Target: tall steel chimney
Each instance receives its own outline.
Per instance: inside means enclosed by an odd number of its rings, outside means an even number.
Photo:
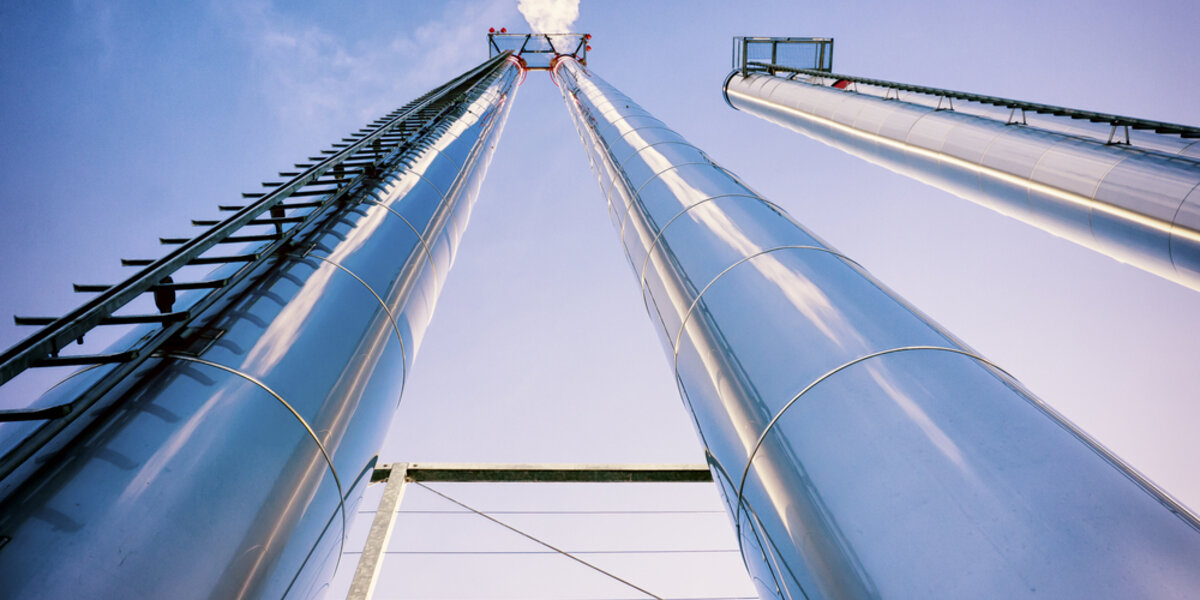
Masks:
[[[1200,290],[1200,128],[954,91],[831,73],[828,59],[800,66],[781,59],[780,48],[789,48],[803,38],[738,38],[740,63],[726,80],[723,93],[730,106],[799,132],[827,144],[1188,287]]]
[[[552,70],[580,134],[646,303],[737,529],[744,560],[763,598],[1182,598],[1200,596],[1200,521],[1028,392],[1010,376],[946,332],[679,135],[577,61],[563,57]]]
[[[31,406],[0,413],[0,598],[309,598],[321,596],[342,551],[346,523],[369,482],[377,454],[460,241],[523,72],[517,60],[505,52],[352,135],[269,193],[177,250],[3,354],[2,382],[24,367],[92,362]],[[107,354],[69,357],[57,350],[89,326],[130,321],[113,315],[117,301],[152,291],[163,314],[138,317],[148,323]],[[181,265],[229,263],[198,283],[168,277]],[[195,258],[218,244],[251,242],[250,249],[237,257]],[[188,290],[215,290],[197,300],[173,297]]]

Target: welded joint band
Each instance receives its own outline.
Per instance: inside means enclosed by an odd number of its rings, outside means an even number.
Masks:
[[[201,364],[218,369],[242,378],[257,386],[274,398],[293,415],[316,444],[332,475],[338,491],[339,510],[341,514],[342,528],[342,534],[340,538],[340,550],[337,564],[335,570],[340,564],[341,555],[345,552],[344,547],[347,530],[347,513],[345,505],[345,492],[333,461],[324,444],[305,418],[287,401],[279,394],[256,377],[237,369],[208,360],[176,353],[168,353],[160,355],[166,358]]]
[[[662,141],[651,143],[636,150],[632,153],[619,161],[612,161],[616,166],[617,173],[625,174],[625,163],[640,155],[646,149],[660,145],[667,144],[675,144],[687,146],[697,151],[702,157],[710,162],[716,167],[724,170],[724,168],[719,166],[709,158],[707,154],[697,147],[690,143],[684,140],[662,140]],[[621,238],[623,243],[624,224],[625,216],[629,213],[630,206],[625,206],[625,212],[622,217],[622,227]],[[609,187],[606,201],[611,207],[611,193],[614,186]],[[725,170],[736,182],[738,178],[731,172]],[[644,182],[635,193],[635,197],[639,195],[641,188],[645,186]],[[665,127],[661,128],[670,131],[674,131]],[[656,178],[661,172],[654,175]],[[632,130],[626,134],[638,130]],[[693,163],[684,163],[687,164],[695,164]],[[649,183],[649,179],[646,183]]]
[[[722,86],[722,95],[727,104],[734,110],[741,110],[733,104],[730,99],[728,93],[729,89],[729,85],[735,75],[740,74],[740,69],[733,69],[726,77]]]
[[[850,264],[861,269],[862,267],[855,261],[837,251],[822,246],[806,245],[785,245],[762,250],[738,260],[724,269],[702,288],[690,305],[681,322],[673,347],[673,368],[674,374],[679,380],[678,361],[679,349],[684,331],[691,316],[706,292],[719,280],[735,268],[757,257],[783,250],[809,250],[826,253],[837,257]]]
[[[406,217],[402,214],[376,199],[372,195],[368,195],[360,200],[364,203],[380,206],[393,215],[401,219],[414,232],[421,244],[435,278],[435,280],[439,280],[436,266],[433,260],[430,247],[424,237]]]
[[[438,193],[442,200],[439,206],[449,206],[448,214],[453,227],[456,232],[460,231],[453,213],[454,205],[448,198],[446,194],[437,186],[419,172],[410,168],[402,173],[415,175],[430,186]],[[457,180],[462,173],[462,169],[458,169],[454,180]]]
[[[767,553],[768,545],[778,553],[778,547],[761,525],[761,520],[752,506],[742,503],[747,513],[760,526],[750,528],[754,538],[753,543],[758,549],[758,553],[763,562],[767,566],[777,593],[784,589],[779,583],[779,579],[783,577],[782,571],[774,562],[774,558]],[[706,459],[714,473],[713,480],[719,489],[722,480],[727,483],[728,489],[733,490],[735,486],[728,472],[712,453],[707,444],[705,444],[705,453]],[[746,556],[747,545],[739,543],[742,551],[740,553],[744,566],[748,573],[752,571]],[[803,587],[793,574],[789,573],[792,580],[799,586]],[[786,598],[792,598],[789,594]]]
[[[695,150],[702,156],[707,159],[711,160],[704,152],[694,145],[684,140],[662,140],[650,143],[637,149],[629,155],[618,161],[618,168],[624,170],[625,164],[629,161],[639,156],[644,151],[651,148],[662,145],[680,145],[689,147]]]
[[[1179,215],[1183,208],[1187,203],[1188,198],[1200,188],[1200,182],[1199,182],[1191,188],[1188,193],[1184,195],[1172,218],[1171,230],[1168,236],[1167,244],[1168,248],[1168,257],[1173,268],[1182,276],[1193,276],[1189,273],[1185,273],[1176,262],[1174,256],[1174,243],[1172,243],[1176,238],[1176,229],[1185,229],[1178,225]],[[1189,240],[1194,251],[1195,249],[1195,240]]]
[[[606,128],[614,127],[618,124],[631,118],[636,117],[647,118],[661,123],[666,126],[665,122],[658,118],[648,114],[624,114],[619,118],[605,124]],[[603,139],[603,135],[597,128],[596,132],[598,137]]]
[[[774,208],[784,214],[781,208],[764,198],[748,194],[731,193],[707,197],[683,209],[664,224],[657,233],[649,246],[639,274],[640,285],[644,301],[646,297],[646,271],[651,258],[665,232],[677,219],[698,206],[714,200],[733,197],[738,198],[745,198],[756,200]]]
[[[1132,156],[1131,154],[1125,154],[1106,169],[1105,173],[1097,178],[1089,198],[1093,205],[1098,202],[1097,197],[1102,186],[1115,169],[1122,164]],[[1091,234],[1093,241],[1099,243],[1100,239],[1096,232],[1094,218],[1095,212],[1094,208],[1089,207],[1087,211],[1088,223],[1088,230]],[[1171,234],[1169,230],[1167,234],[1168,258],[1174,268],[1174,264],[1170,257],[1170,240]],[[1180,200],[1180,208],[1186,200],[1186,193]],[[1173,232],[1175,225],[1173,221],[1170,228]],[[1032,208],[1032,199],[1030,199],[1030,204]],[[1174,214],[1178,215],[1178,208]],[[1041,158],[1038,159],[1040,164]],[[1031,179],[1033,174],[1031,171]]]
[[[888,349],[867,354],[846,362],[826,372],[812,381],[780,408],[764,428],[748,456],[738,488],[737,503],[737,513],[734,518],[739,534],[741,506],[744,501],[744,489],[752,463],[767,436],[786,411],[814,387],[838,373],[854,365],[882,356],[904,352],[919,351],[945,352],[965,356],[987,365],[1015,382],[1015,377],[994,363],[970,351],[959,348],[940,346],[921,346],[915,345]]]
[[[1033,178],[1042,162],[1053,149],[1072,139],[1064,136],[1045,146],[1043,150],[1039,153],[1037,158],[1029,172],[1029,175],[1023,177],[1025,186],[1025,199],[1026,203],[1025,210],[1030,212],[1036,214],[1036,210],[1033,204],[1032,193],[1035,182]],[[1086,197],[1064,189],[1061,192],[1068,195],[1072,195],[1087,199],[1085,201],[1093,203],[1092,207],[1088,207],[1089,225],[1088,231],[1094,242],[1095,236],[1090,227],[1091,211],[1094,206],[1094,199],[1091,197]],[[980,159],[980,166],[983,166],[982,162],[987,156],[986,152]],[[923,147],[908,143],[906,138],[903,143],[919,148]],[[929,150],[940,156],[945,155],[939,151]],[[1003,136],[998,135],[992,140],[998,139]],[[989,143],[989,150],[992,143]]]
[[[736,175],[727,169],[714,163],[710,160],[703,161],[694,161],[674,164],[657,172],[640,185],[633,193],[630,202],[622,216],[620,234],[620,238],[623,245],[626,226],[629,219],[629,215],[633,206],[638,203],[642,190],[649,184],[668,172],[690,165],[707,165],[730,176],[734,182],[740,183]],[[621,174],[625,174],[624,170],[620,169]]]
[[[337,262],[325,257],[314,254],[309,254],[304,257],[318,259],[335,267],[349,275],[363,285],[378,301],[388,317],[399,342],[402,355],[402,360],[405,371],[407,368],[407,356],[404,341],[399,328],[397,320],[391,310],[383,299],[367,282],[352,271]],[[402,389],[407,380],[406,373],[402,381]]]
[[[714,471],[713,481],[720,492],[722,486],[721,481],[725,481],[731,491],[735,486],[726,469],[709,449],[709,445],[704,443],[706,461],[710,466],[710,470]],[[758,530],[752,530],[755,536],[755,542],[758,547],[760,556],[765,565],[768,559],[762,540],[758,538]],[[746,572],[751,574],[752,570],[746,556],[746,546],[739,542],[740,554]],[[757,520],[757,514],[752,507],[746,506],[747,511]],[[773,582],[777,593],[782,589],[777,580]],[[772,569],[768,569],[773,579],[778,578]],[[699,430],[703,439],[703,430]],[[693,412],[693,419],[696,419]]]
[[[431,142],[424,148],[435,151],[438,156],[445,159],[452,164],[456,162],[449,156],[444,153],[441,149],[436,146],[436,143],[450,138],[450,144],[458,140],[461,134],[462,133],[450,135],[448,131],[442,133],[437,140]],[[461,171],[463,167],[462,163],[456,165],[456,170]],[[466,126],[469,127],[474,126],[474,122],[473,124]]]
[[[672,129],[663,125],[645,125],[643,126],[634,128],[626,132],[620,136],[619,140],[622,140],[629,135],[638,131],[649,129],[658,129],[671,132],[672,133],[677,133]]]
[[[1087,231],[1094,243],[1101,243],[1101,238],[1095,230],[1094,216],[1098,207],[1104,212],[1112,213],[1122,207],[1097,200],[1098,191],[1110,173],[1134,154],[1125,153],[1109,166],[1104,175],[1098,177],[1091,193],[1085,196],[1081,194],[1042,183],[1033,178],[1043,159],[1056,148],[1069,142],[1082,142],[1086,144],[1098,144],[1097,140],[1059,132],[1049,132],[1054,134],[1054,141],[1046,146],[1038,156],[1032,167],[1028,176],[1021,178],[1025,187],[1026,210],[1036,213],[1031,195],[1036,191],[1064,199],[1073,204],[1080,205],[1086,209],[1088,220]],[[906,103],[913,107],[926,111],[911,124],[903,140],[890,138],[858,127],[838,122],[831,118],[817,117],[879,138],[890,139],[910,149],[929,152],[937,157],[938,162],[957,162],[973,165],[979,191],[983,193],[982,184],[985,174],[994,179],[1006,180],[997,169],[984,166],[981,161],[988,156],[993,144],[1004,137],[1004,132],[1000,129],[985,146],[978,163],[973,163],[946,152],[943,147],[954,130],[969,123],[991,121],[986,118],[975,115],[964,115],[944,134],[942,146],[936,149],[921,146],[907,140],[917,123],[931,114],[939,113],[934,109],[920,104]],[[1167,239],[1167,259],[1176,273],[1181,273],[1174,261],[1170,241],[1174,237],[1178,209],[1166,229]],[[1163,227],[1155,227],[1155,223],[1148,223],[1151,227],[1163,231]],[[1180,202],[1180,209],[1186,199],[1186,193]],[[790,108],[786,103],[778,102],[782,106]],[[1145,220],[1154,220],[1147,215]],[[1082,203],[1073,197],[1081,198]],[[857,92],[852,92],[857,95],[864,95]],[[1021,177],[1013,173],[1014,178]],[[1107,206],[1111,210],[1102,210]]]
[[[51,391],[77,376],[101,367],[111,366],[111,363],[96,363],[88,365],[81,369],[67,375],[42,392],[43,397],[48,396]],[[76,401],[73,400],[63,403],[34,408],[15,409],[15,412],[23,413],[33,411],[44,411],[48,412],[57,411],[62,411],[62,414],[69,414],[74,408]],[[45,420],[54,417],[44,417],[30,420]]]
[[[628,100],[629,104],[623,107],[618,104],[611,104],[606,108],[600,109],[599,116],[607,118],[613,114],[621,114],[622,111],[629,111],[628,114],[634,114],[641,113],[649,116],[648,111],[632,102],[632,100]],[[593,106],[597,104],[596,99],[591,98]],[[611,99],[603,98],[604,101],[611,102]]]
[[[612,102],[611,98],[604,97],[600,98],[609,104],[607,108],[601,108],[598,106],[600,116],[605,116],[609,113],[621,110],[621,106],[619,104]],[[623,108],[630,110],[634,110],[633,105],[627,105]],[[589,97],[593,105],[597,105],[596,99]],[[643,108],[641,112],[646,112]]]
[[[662,140],[645,145],[618,161],[614,161],[619,168],[623,168],[624,164],[645,149],[659,144],[672,143],[684,144],[692,147],[702,154],[704,154],[702,150],[685,140],[680,135],[680,139]],[[648,125],[629,130],[620,136],[619,140],[624,141],[627,136],[636,132],[649,129],[656,129],[673,133],[679,135],[678,133],[668,127],[660,125]]]
[[[942,161],[975,172],[980,178],[985,177],[1007,184],[1024,186],[1028,192],[1039,192],[1053,197],[1067,203],[1108,214],[1117,219],[1173,236],[1176,228],[1174,223],[1117,205],[1099,201],[1059,187],[977,163],[900,140],[867,131],[829,118],[807,113],[802,109],[783,103],[760,98],[735,90],[730,93],[747,103],[762,105],[787,111],[790,114],[821,126],[834,128],[842,132],[932,160]],[[1177,237],[1190,243],[1200,243],[1200,231],[1179,227]],[[1063,139],[1074,139],[1099,144],[1092,140],[1064,136]],[[999,135],[990,142],[988,147],[1001,137]]]
[[[446,193],[442,189],[427,178],[419,171],[415,169],[410,165],[405,165],[404,171],[400,171],[398,175],[414,175],[426,183],[437,192],[444,202],[446,201]]]
[[[615,127],[619,123],[633,117],[643,117],[651,119],[658,120],[647,112],[618,112],[613,116],[620,115],[619,118],[613,119],[604,124],[606,125]],[[601,113],[598,117],[589,115],[592,119],[598,122],[602,119],[608,118],[605,114]],[[605,135],[607,136],[614,132],[609,131]]]

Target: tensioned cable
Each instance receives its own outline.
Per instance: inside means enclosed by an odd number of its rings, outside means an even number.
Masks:
[[[616,575],[578,557],[539,539],[525,532],[503,522],[485,513],[475,509],[428,486],[418,481],[410,482],[437,495],[480,516],[528,539],[609,577],[656,600],[666,600]]]
[[[760,596],[732,596],[710,597],[696,597],[690,596],[685,599],[681,598],[680,600],[760,600]],[[625,600],[627,599],[613,598],[585,598],[584,600]]]
[[[739,552],[739,549],[668,549],[664,550],[609,550],[571,551],[571,554],[605,555],[660,554],[700,554],[733,553]],[[411,551],[387,551],[382,554],[395,555],[552,555],[558,553],[553,551],[456,551],[418,550]],[[362,551],[349,551],[344,554],[362,554]]]
[[[725,510],[602,510],[594,511],[580,510],[576,511],[568,510],[547,511],[527,510],[497,510],[495,511],[484,511],[488,514],[541,515],[613,515],[636,514],[726,514]],[[445,514],[466,515],[473,514],[468,511],[436,510],[398,510],[396,514]],[[378,512],[374,510],[357,511],[361,514]]]

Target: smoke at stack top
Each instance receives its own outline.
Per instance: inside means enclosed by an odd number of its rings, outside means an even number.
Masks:
[[[981,357],[888,290],[854,262],[820,240],[625,95],[573,59],[563,57],[552,70],[580,135],[639,286],[738,532],[743,558],[763,598],[989,597],[1186,598],[1200,593],[1200,528],[1195,517],[1039,401],[1002,370]]]
[[[322,595],[341,554],[346,524],[371,477],[375,460],[474,204],[518,87],[522,68],[507,54],[492,59],[387,117],[390,154],[377,141],[321,177],[345,178],[355,168],[365,175],[292,238],[296,240],[193,320],[188,343],[163,346],[75,421],[91,423],[66,443],[50,444],[0,480],[4,502],[0,517],[0,598],[310,598]],[[73,375],[42,399],[41,406],[68,403],[98,383],[110,367],[105,364]],[[7,459],[36,421],[2,424],[0,446]],[[281,208],[260,223],[290,223]],[[144,340],[153,330],[135,330],[130,340]],[[227,267],[212,274],[215,282],[235,271]],[[368,128],[348,139],[366,139]],[[289,214],[319,209],[294,207]]]

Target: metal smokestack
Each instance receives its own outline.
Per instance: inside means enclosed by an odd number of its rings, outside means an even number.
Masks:
[[[0,598],[310,598],[322,595],[342,550],[346,524],[367,484],[416,352],[453,259],[522,75],[516,60],[505,53],[409,105],[432,106],[430,113],[387,132],[400,149],[351,166],[368,174],[323,216],[219,303],[194,318],[191,341],[162,348],[78,419],[93,421],[55,454],[37,453],[2,481],[6,497],[0,515]],[[65,404],[85,393],[110,366],[105,365],[75,374],[48,394],[41,405]],[[0,446],[8,454],[14,438],[3,437]]]
[[[836,74],[754,62],[728,76],[723,90],[730,106],[794,130],[859,157],[924,182],[1190,288],[1200,290],[1200,130],[1190,127]],[[1107,139],[1070,124],[1070,119],[1105,123],[1112,128]],[[1139,132],[1142,128],[1162,131],[1164,135]]]
[[[579,132],[676,377],[737,530],[744,560],[763,598],[988,597],[1190,597],[1200,593],[1200,530],[1196,518],[1024,390],[1016,381],[916,311],[852,261],[816,237],[637,104],[573,59],[558,59],[553,72]]]

